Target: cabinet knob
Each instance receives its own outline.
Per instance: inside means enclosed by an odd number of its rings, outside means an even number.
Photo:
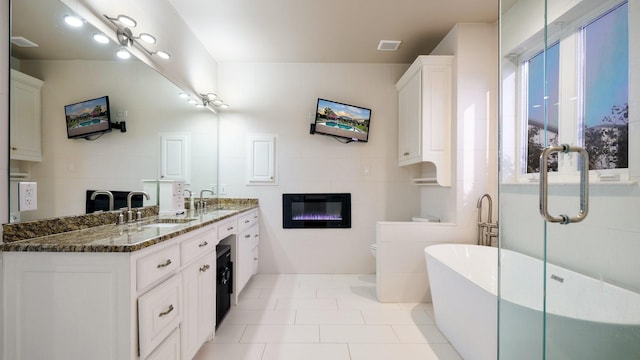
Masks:
[[[202,242],[204,243],[199,244],[199,247],[203,247],[208,245],[208,242],[206,241]]]
[[[411,153],[407,152],[406,152],[402,155],[405,156],[407,156]]]
[[[245,219],[245,223],[249,223],[251,221],[247,219],[246,221]]]
[[[206,272],[210,267],[210,265],[206,264],[204,265],[199,269],[201,273],[202,272]]]
[[[245,237],[245,238],[249,238],[252,236],[250,234],[246,234]]]
[[[235,227],[231,226],[227,228],[227,231],[233,230],[234,228]]]
[[[19,149],[17,147],[13,146],[11,148],[12,151],[16,151]]]
[[[253,260],[256,261],[259,259],[256,257],[254,257]]]

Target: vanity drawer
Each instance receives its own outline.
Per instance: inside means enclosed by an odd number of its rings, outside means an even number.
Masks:
[[[209,225],[208,231],[200,233],[180,243],[181,263],[185,265],[200,256],[210,251],[214,250],[218,242],[218,238],[217,227]]]
[[[254,210],[244,215],[240,215],[238,218],[238,232],[242,232],[247,229],[258,223],[258,210]]]
[[[180,264],[180,250],[177,244],[147,255],[137,260],[137,290],[142,290],[156,281],[170,274],[179,268]]]
[[[222,221],[218,224],[218,239],[221,240],[232,234],[237,234],[237,217],[233,217],[229,219]]]
[[[182,289],[181,276],[178,274],[165,281],[139,298],[138,303],[139,336],[140,358],[145,358],[175,330],[178,328],[181,321],[183,312],[182,305]]]

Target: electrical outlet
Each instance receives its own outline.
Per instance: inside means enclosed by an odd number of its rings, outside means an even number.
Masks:
[[[220,195],[226,195],[227,193],[227,188],[226,184],[220,184]]]
[[[37,209],[37,182],[19,182],[18,186],[19,188],[19,211],[29,211]]]
[[[217,186],[214,184],[210,184],[210,188],[213,193],[213,195],[217,195]]]

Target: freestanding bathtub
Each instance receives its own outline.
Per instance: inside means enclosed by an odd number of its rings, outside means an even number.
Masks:
[[[486,359],[507,359],[542,359],[545,346],[548,359],[640,359],[640,294],[549,264],[546,270],[547,287],[546,320],[543,315],[543,261],[509,250],[501,250],[501,287],[500,314],[498,318],[498,248],[482,246],[455,244],[439,244],[424,248],[436,321],[438,327],[465,360]],[[500,327],[500,345],[498,350],[498,322]]]

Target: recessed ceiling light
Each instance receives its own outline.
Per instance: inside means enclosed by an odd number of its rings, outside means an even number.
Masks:
[[[185,93],[182,92],[177,95],[181,98],[186,99],[188,98],[188,95]]]
[[[80,27],[84,24],[83,23],[82,19],[76,16],[68,15],[64,17],[64,22],[73,27]]]
[[[396,51],[400,45],[402,41],[392,40],[381,40],[378,45],[377,50],[384,51]]]

